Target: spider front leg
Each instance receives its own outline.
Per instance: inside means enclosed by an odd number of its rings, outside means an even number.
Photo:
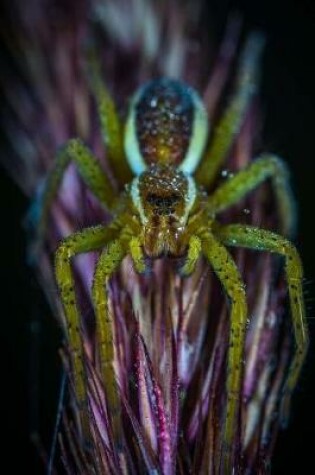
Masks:
[[[121,447],[122,442],[121,429],[121,421],[120,417],[121,409],[118,394],[118,386],[113,365],[114,361],[113,322],[108,306],[108,297],[107,286],[111,277],[118,268],[121,262],[128,252],[128,246],[121,235],[120,239],[114,241],[103,251],[97,264],[94,276],[92,291],[93,303],[95,311],[99,355],[100,371],[102,380],[106,394],[108,411],[109,416],[112,422],[112,427],[114,439],[117,447]]]
[[[36,234],[37,238],[33,253],[36,253],[43,239],[46,227],[48,215],[53,201],[60,185],[65,170],[71,161],[75,163],[80,174],[88,187],[107,209],[111,209],[116,198],[116,195],[110,182],[101,167],[99,163],[88,148],[78,139],[71,139],[58,151],[53,168],[48,176],[42,195],[34,204],[31,211],[35,216],[32,217],[36,225]]]
[[[236,84],[236,90],[227,109],[220,120],[210,140],[208,148],[205,152],[201,163],[196,173],[196,181],[207,189],[212,184],[217,174],[228,154],[243,123],[248,108],[256,91],[257,87],[258,66],[264,43],[264,38],[260,35],[255,33],[250,35],[247,41],[241,59]]]
[[[224,246],[209,232],[201,236],[202,250],[221,282],[231,302],[231,320],[229,334],[229,343],[227,357],[227,373],[226,394],[227,398],[226,409],[226,413],[224,422],[223,445],[219,473],[230,474],[233,470],[233,441],[236,429],[238,431],[238,424],[243,372],[243,358],[247,317],[248,313],[244,285],[242,281],[236,265],[232,258]]]
[[[289,184],[289,174],[286,165],[281,159],[274,155],[263,154],[245,169],[238,172],[237,174],[222,185],[212,194],[208,200],[208,206],[210,210],[216,213],[222,212],[234,204],[238,202],[261,183],[271,177],[279,211],[281,222],[281,232],[285,235],[289,235],[294,231],[295,223],[295,207],[293,198]]]
[[[227,251],[225,247],[220,244],[211,233],[200,231],[198,235],[192,235],[189,241],[186,261],[181,271],[182,274],[188,276],[194,271],[198,259],[202,253],[205,255],[221,282],[228,296],[231,300],[231,320],[228,352],[227,375],[227,379],[226,390],[227,394],[226,413],[223,440],[222,454],[218,473],[228,474],[232,472],[233,460],[233,450],[232,441],[237,425],[237,420],[239,408],[239,403],[241,395],[241,385],[243,370],[242,365],[245,337],[247,314],[247,307],[244,286],[235,263]]]
[[[68,237],[62,242],[57,250],[55,257],[55,271],[57,283],[61,294],[61,298],[65,314],[70,352],[72,363],[74,389],[80,413],[81,419],[83,437],[87,440],[89,439],[89,429],[87,409],[87,388],[84,364],[84,351],[82,343],[81,330],[81,321],[76,298],[74,278],[71,267],[71,261],[74,256],[78,254],[91,251],[104,246],[106,242],[113,237],[113,231],[102,226],[92,227]]]
[[[236,225],[222,226],[217,232],[218,237],[226,244],[232,246],[239,246],[261,251],[266,251],[280,255],[285,258],[285,270],[288,286],[296,348],[294,356],[289,369],[288,376],[283,389],[283,396],[281,410],[283,423],[286,424],[289,414],[291,397],[296,385],[307,353],[309,338],[305,315],[305,310],[302,285],[303,270],[299,255],[295,247],[286,239],[274,233],[249,226]]]

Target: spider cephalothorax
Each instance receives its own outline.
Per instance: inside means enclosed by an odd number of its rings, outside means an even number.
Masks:
[[[92,292],[99,352],[99,367],[104,386],[115,442],[120,446],[120,408],[117,383],[113,366],[114,353],[111,318],[107,303],[107,283],[126,255],[131,255],[136,271],[143,272],[146,268],[146,255],[152,258],[167,254],[184,256],[183,276],[192,273],[199,257],[203,256],[221,281],[231,305],[229,346],[227,354],[226,397],[226,416],[223,422],[222,467],[225,474],[231,473],[233,454],[232,439],[237,428],[242,381],[242,364],[247,318],[247,308],[245,291],[241,276],[226,246],[237,246],[272,252],[284,256],[296,345],[296,349],[283,390],[282,415],[287,418],[289,401],[297,381],[307,348],[307,336],[302,288],[302,266],[296,249],[285,237],[266,230],[238,224],[220,225],[215,219],[218,214],[239,201],[266,179],[272,179],[278,207],[282,234],[288,235],[294,220],[287,170],[283,162],[273,155],[263,155],[221,185],[212,194],[208,194],[242,124],[246,110],[254,92],[258,61],[262,44],[261,38],[254,36],[247,43],[240,63],[236,90],[227,109],[207,141],[209,130],[206,109],[198,95],[193,89],[177,81],[163,78],[149,83],[138,91],[131,102],[130,111],[123,129],[110,96],[96,72],[92,76],[92,87],[98,103],[103,135],[105,139],[108,161],[115,173],[118,184],[126,190],[118,194],[96,159],[86,146],[78,139],[71,139],[58,153],[55,166],[48,178],[42,200],[38,228],[39,239],[43,234],[51,203],[68,163],[73,160],[85,182],[104,207],[114,214],[112,223],[85,229],[65,239],[56,251],[56,278],[60,290],[67,323],[69,344],[71,349],[74,386],[81,413],[82,433],[89,439],[87,387],[80,327],[80,319],[70,261],[75,254],[103,249],[95,271]],[[135,176],[130,181],[130,168]]]
[[[167,165],[153,164],[138,177],[133,180],[131,191],[132,200],[139,214],[143,228],[143,243],[146,254],[150,257],[156,257],[163,253],[179,256],[183,251],[187,244],[184,238],[184,234],[189,214],[195,202],[196,196],[196,187],[194,181],[190,176],[186,176],[182,171],[171,165]]]

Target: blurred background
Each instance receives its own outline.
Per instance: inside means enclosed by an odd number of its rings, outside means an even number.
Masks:
[[[261,93],[264,123],[263,130],[264,150],[275,152],[286,160],[292,172],[292,185],[297,198],[299,213],[299,227],[296,243],[301,253],[305,268],[305,297],[312,344],[300,383],[295,395],[291,421],[288,429],[279,435],[272,467],[272,475],[290,473],[303,466],[314,467],[315,413],[315,324],[314,275],[315,259],[313,227],[315,200],[315,73],[314,68],[315,46],[314,34],[315,26],[315,2],[303,0],[287,2],[238,2],[218,1],[208,1],[208,12],[218,29],[217,34],[221,33],[228,12],[236,8],[243,16],[246,30],[261,29],[268,39],[262,69],[262,82]],[[2,304],[1,319],[3,356],[1,361],[2,415],[2,435],[5,441],[4,453],[6,465],[10,467],[10,473],[21,467],[34,474],[45,473],[38,449],[30,441],[31,431],[39,431],[44,447],[48,448],[54,423],[60,382],[58,349],[61,336],[33,273],[26,265],[25,250],[25,236],[21,224],[29,203],[3,170],[0,178],[1,206],[1,256]]]

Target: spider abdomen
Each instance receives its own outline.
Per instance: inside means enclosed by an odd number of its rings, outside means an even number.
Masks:
[[[162,78],[148,83],[137,92],[132,102],[126,125],[125,136],[125,151],[130,167],[137,176],[146,169],[148,165],[157,164],[177,166],[188,174],[192,174],[200,160],[208,134],[208,126],[207,113],[197,92],[181,82],[172,79]]]

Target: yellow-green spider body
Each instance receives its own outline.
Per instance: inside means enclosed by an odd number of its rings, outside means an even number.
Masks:
[[[227,357],[226,410],[223,431],[222,464],[223,473],[230,473],[233,453],[232,440],[238,417],[243,371],[242,363],[247,317],[246,293],[241,276],[227,247],[238,246],[279,254],[284,257],[289,292],[296,349],[283,390],[283,409],[287,411],[290,398],[296,384],[307,348],[307,336],[302,289],[302,267],[297,251],[285,236],[289,235],[294,217],[286,167],[280,159],[273,155],[262,155],[209,195],[207,191],[214,181],[230,149],[243,121],[244,114],[255,90],[258,60],[262,46],[260,37],[251,37],[247,44],[240,62],[236,91],[213,133],[210,129],[205,106],[196,91],[178,81],[165,78],[157,79],[143,86],[134,96],[124,126],[120,122],[112,99],[102,82],[95,66],[92,72],[91,85],[97,101],[103,136],[107,151],[107,157],[118,183],[125,188],[119,195],[90,150],[79,139],[71,139],[59,152],[43,193],[38,228],[39,239],[43,236],[51,203],[58,189],[63,173],[69,162],[73,161],[86,184],[98,199],[112,214],[112,222],[107,226],[101,225],[80,231],[63,240],[56,252],[56,277],[66,317],[75,391],[81,413],[82,433],[89,438],[87,415],[87,389],[80,326],[80,319],[71,267],[71,258],[77,254],[101,249],[102,253],[96,266],[92,292],[96,321],[100,369],[104,385],[115,440],[119,445],[121,424],[118,391],[113,365],[114,354],[111,316],[108,309],[107,283],[126,255],[131,255],[137,272],[144,272],[150,259],[165,256],[182,257],[184,263],[180,272],[184,275],[191,274],[200,255],[207,260],[221,282],[230,302],[230,337]],[[282,236],[269,231],[237,224],[222,225],[215,219],[218,214],[239,201],[266,179],[272,179],[280,218]]]

